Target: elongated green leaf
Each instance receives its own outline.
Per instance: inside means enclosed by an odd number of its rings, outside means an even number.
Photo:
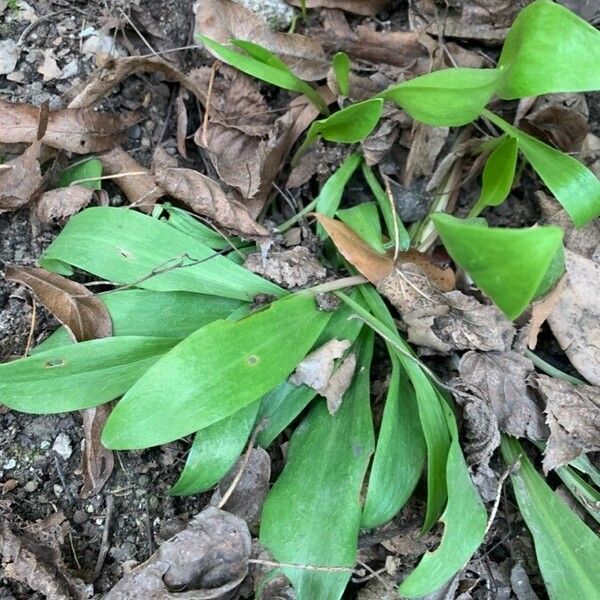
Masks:
[[[552,600],[558,600],[574,598],[596,598],[600,589],[600,571],[598,567],[598,558],[600,554],[600,538],[555,494],[542,477],[535,469],[515,439],[503,436],[501,447],[504,459],[509,466],[519,461],[519,469],[511,474],[511,480],[520,511],[533,537],[538,564],[549,596]]]
[[[307,83],[298,78],[283,61],[266,49],[251,42],[240,40],[233,40],[234,44],[245,50],[247,54],[240,53],[209,38],[198,34],[197,38],[204,43],[208,50],[215,56],[227,64],[251,76],[281,88],[303,94],[318,108],[320,112],[327,113],[327,106],[318,92]]]
[[[445,214],[436,213],[432,219],[449,254],[458,264],[467,271],[479,288],[489,296],[510,319],[516,318],[527,306],[534,297],[561,245],[563,233],[561,229],[553,226],[516,229],[489,228],[463,221]]]
[[[449,68],[418,77],[391,87],[384,91],[379,96],[400,106],[415,119],[429,125],[446,126],[458,126],[467,124],[479,117],[495,91],[499,75],[498,70],[492,69]]]
[[[486,206],[497,206],[503,202],[509,195],[515,175],[518,151],[518,147],[516,139],[511,136],[506,136],[504,140],[496,147],[487,160],[483,173],[481,194],[469,216],[473,217],[478,215]]]
[[[561,5],[547,0],[537,0],[521,11],[517,17],[506,38],[498,65],[502,74],[497,91],[502,98],[511,99],[557,92],[595,91],[600,89],[600,33],[588,23]]]
[[[132,289],[99,294],[98,298],[107,306],[113,325],[113,336],[134,336],[165,337],[182,339],[204,325],[216,320],[226,318],[243,304],[239,301],[231,299],[186,292],[159,292],[148,290]],[[34,349],[33,354],[73,343],[65,328],[61,327]]]
[[[60,175],[58,183],[58,188],[67,187],[73,183],[82,180],[89,180],[87,181],[82,181],[79,185],[93,190],[97,190],[101,189],[101,182],[99,178],[102,176],[102,164],[99,159],[91,158],[68,168]]]
[[[382,240],[382,233],[377,204],[373,202],[366,202],[347,209],[338,210],[336,214],[344,223],[350,227],[366,242],[376,251],[383,254],[385,251]]]
[[[333,217],[338,209],[346,186],[351,177],[361,163],[362,158],[358,153],[354,153],[347,157],[337,170],[330,176],[321,189],[316,199],[316,211],[329,217]]]
[[[87,341],[43,352],[36,355],[0,365],[0,396],[3,404],[13,409],[28,413],[45,414],[65,412],[96,406],[114,399],[123,394],[164,354],[176,344],[179,340],[160,338],[123,336]]]
[[[211,425],[196,433],[193,443],[188,454],[184,468],[178,480],[170,491],[170,495],[189,495],[206,491],[215,485],[231,470],[241,453],[252,431],[256,418],[260,402],[256,401],[244,407],[226,418]]]
[[[329,414],[324,402],[316,403],[301,425],[297,428],[290,442],[286,466],[267,497],[262,514],[260,541],[280,562],[302,565],[353,568],[355,563],[361,510],[359,496],[368,461],[373,450],[373,431],[369,399],[369,375],[373,343],[372,333],[366,330],[359,340],[360,346],[357,353],[357,368],[353,383],[344,396],[341,407],[333,417]],[[294,586],[298,599],[338,600],[342,596],[351,572],[328,572],[286,567],[282,569]]]
[[[340,94],[344,96],[349,96],[349,85],[350,63],[348,55],[344,52],[337,52],[332,59],[332,64]]]
[[[588,483],[570,466],[564,466],[556,469],[556,473],[571,492],[573,496],[590,515],[600,524],[600,492]]]
[[[446,414],[448,426],[451,432],[452,440],[448,456],[446,471],[448,502],[441,519],[445,527],[442,539],[435,551],[426,553],[418,565],[400,585],[399,592],[403,597],[419,597],[431,594],[448,582],[458,571],[464,567],[483,541],[487,522],[486,510],[470,478],[468,469],[460,447],[459,438],[454,416],[441,397],[439,400]]]
[[[362,528],[374,528],[382,525],[394,517],[405,504],[413,492],[421,475],[426,459],[426,449],[418,415],[415,394],[398,359],[392,354],[392,370],[387,397],[377,442],[376,450],[371,469],[361,523]]]
[[[120,401],[109,417],[103,433],[103,444],[109,448],[128,449],[148,447],[168,442],[200,430],[228,416],[256,400],[283,380],[293,369],[309,350],[328,321],[330,314],[317,310],[313,296],[297,294],[273,303],[267,308],[238,321],[217,321],[203,327],[180,343],[141,378]]]
[[[484,114],[487,118],[501,129],[517,139],[518,146],[544,183],[565,209],[577,227],[585,225],[594,218],[600,215],[600,180],[584,165],[572,157],[544,143],[512,126],[496,115],[486,110]]]
[[[54,262],[59,261],[70,264],[113,282],[160,291],[187,291],[250,301],[258,293],[281,295],[283,290],[213,251],[209,247],[162,222],[129,209],[119,208],[97,207],[87,209],[71,218],[64,229],[43,254],[40,263],[51,271]]]

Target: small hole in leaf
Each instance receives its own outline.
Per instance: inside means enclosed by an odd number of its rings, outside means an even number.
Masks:
[[[247,359],[247,364],[250,366],[255,366],[259,363],[259,359],[258,357],[254,355],[250,355]]]
[[[66,366],[66,360],[62,359],[55,359],[47,361],[43,364],[44,368],[54,368]]]
[[[135,255],[127,250],[122,248],[116,247],[117,252],[123,257],[128,260],[135,260]]]

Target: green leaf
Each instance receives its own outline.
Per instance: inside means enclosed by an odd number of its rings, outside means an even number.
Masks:
[[[568,213],[576,226],[581,227],[600,215],[600,180],[584,165],[572,157],[546,144],[514,127],[493,113],[487,110],[483,113],[491,122],[510,135],[515,137],[520,149],[544,183]]]
[[[397,104],[415,119],[429,125],[444,126],[458,126],[467,124],[479,117],[495,91],[499,75],[495,69],[450,68],[423,75],[391,87],[378,96]]]
[[[561,229],[553,226],[518,229],[491,228],[465,222],[446,214],[436,213],[431,218],[444,244],[447,251],[457,264],[467,271],[479,288],[489,296],[510,319],[514,319],[521,314],[535,296],[561,245],[563,233]]]
[[[256,401],[244,407],[226,418],[216,422],[196,433],[193,443],[188,454],[184,468],[179,478],[170,491],[170,495],[190,495],[207,491],[219,482],[233,467],[241,453],[251,433],[255,423],[260,402]]]
[[[338,210],[336,214],[343,222],[351,228],[366,242],[376,251],[383,254],[385,251],[382,241],[382,235],[381,226],[377,204],[374,202],[365,202],[350,208]]]
[[[338,86],[339,92],[342,96],[349,96],[349,85],[350,63],[348,55],[344,52],[337,52],[332,59],[332,64]]]
[[[102,175],[102,164],[99,159],[91,158],[70,167],[61,173],[58,183],[58,188],[67,187],[77,181],[89,179],[91,181],[85,181],[79,184],[83,187],[93,190],[97,190],[101,189],[101,180],[99,179]]]
[[[382,525],[394,517],[406,503],[412,494],[422,473],[426,458],[426,449],[418,415],[415,394],[398,359],[392,354],[392,371],[374,458],[370,473],[365,503],[361,523],[362,528],[374,528]]]
[[[102,293],[97,296],[107,307],[113,324],[113,336],[133,336],[166,337],[177,339],[183,339],[204,325],[216,320],[226,318],[241,306],[245,306],[238,300],[185,292],[159,292],[148,290],[131,289],[113,292]],[[72,344],[72,339],[64,327],[60,327],[31,352],[35,353]]]
[[[600,492],[588,483],[570,466],[564,466],[556,469],[556,473],[561,479],[565,485],[571,492],[573,496],[590,515],[600,524]]]
[[[197,34],[197,38],[202,41],[210,52],[219,59],[229,65],[251,76],[286,90],[298,92],[305,95],[322,113],[328,113],[327,106],[318,92],[307,83],[298,78],[283,61],[269,51],[254,43],[242,40],[231,40],[235,45],[245,50],[247,54],[240,53],[205,36]]]
[[[0,395],[3,404],[12,409],[28,413],[43,414],[59,413],[93,407],[117,398],[133,385],[159,358],[177,344],[178,340],[161,338],[124,336],[87,341],[42,352],[33,356],[0,365]]]
[[[398,590],[403,597],[419,597],[431,594],[448,582],[458,571],[464,567],[483,541],[487,522],[487,512],[470,478],[469,471],[461,450],[455,418],[443,399],[438,399],[444,408],[452,438],[446,469],[448,496],[448,502],[441,520],[444,524],[444,531],[442,539],[435,551],[426,553],[418,565],[401,584]]]
[[[346,567],[351,569],[355,566],[361,511],[359,498],[363,480],[373,448],[373,430],[370,405],[369,375],[373,344],[372,332],[366,330],[359,339],[357,350],[357,367],[353,383],[344,396],[340,409],[333,417],[329,414],[324,402],[318,402],[294,433],[290,442],[286,466],[268,495],[263,509],[260,536],[260,541],[280,562],[323,567]],[[350,576],[350,572],[338,571],[329,572],[286,567],[281,569],[293,583],[298,599],[336,600],[341,598]]]
[[[479,215],[484,208],[490,206],[499,206],[509,195],[514,179],[517,161],[518,147],[516,139],[511,136],[505,136],[504,140],[494,149],[487,160],[483,173],[481,194],[475,205],[469,214],[470,218]]]
[[[503,47],[498,67],[502,75],[498,83],[497,93],[504,99],[512,99],[558,92],[596,91],[600,89],[600,33],[591,25],[561,5],[547,0],[537,0],[521,11],[509,31]]]
[[[106,447],[117,449],[145,448],[169,442],[202,429],[225,418],[258,399],[284,379],[307,353],[330,318],[330,314],[318,310],[312,295],[297,294],[273,303],[267,308],[238,321],[217,321],[205,326],[182,341],[140,379],[125,395],[111,413],[103,432],[103,442]]]
[[[186,291],[251,301],[256,294],[282,295],[283,290],[215,252],[207,246],[162,222],[129,209],[119,208],[98,207],[87,209],[72,217],[61,233],[41,256],[40,264],[49,270],[57,260],[77,267],[113,282],[160,291]]]
[[[549,597],[558,600],[574,598],[596,598],[600,587],[600,571],[598,567],[598,558],[600,554],[600,539],[552,490],[533,466],[516,439],[503,436],[501,447],[503,456],[507,465],[519,464],[519,468],[511,474],[511,480],[520,511],[533,537],[537,560]]]

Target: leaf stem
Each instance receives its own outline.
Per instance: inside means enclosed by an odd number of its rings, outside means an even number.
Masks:
[[[533,364],[545,373],[550,376],[562,379],[575,385],[581,385],[586,383],[582,380],[570,375],[562,371],[548,363],[529,349],[526,349],[524,355],[533,362]]]

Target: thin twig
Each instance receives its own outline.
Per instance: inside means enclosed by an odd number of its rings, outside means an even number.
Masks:
[[[207,146],[207,131],[211,101],[212,99],[213,86],[216,73],[219,64],[217,60],[212,64],[208,86],[205,107],[205,111],[202,125],[201,136],[202,145]]]
[[[101,176],[84,178],[74,181],[69,184],[69,187],[81,184],[82,183],[93,182],[105,180],[111,180],[118,179],[131,176],[147,176],[150,174],[146,171],[142,172],[138,170],[137,172],[133,172],[117,173],[119,174]]]
[[[293,568],[303,570],[325,572],[334,572],[355,573],[355,569],[347,567],[322,567],[311,565],[307,565],[291,563],[280,562],[258,559],[249,559],[247,563],[256,564],[277,568]]]
[[[111,519],[114,506],[114,499],[112,495],[108,495],[106,498],[106,512],[102,537],[101,544],[98,556],[93,575],[94,582],[100,575],[108,552],[110,547],[109,539]]]
[[[389,201],[392,212],[393,218],[394,232],[393,230],[394,238],[394,255],[393,259],[395,264],[397,260],[400,250],[400,240],[397,214],[389,177],[383,177],[387,197]]]
[[[32,306],[32,311],[31,322],[28,336],[23,356],[28,356],[30,350],[32,346],[33,341],[33,337],[35,329],[37,313],[37,306],[34,295],[31,296]]]
[[[498,511],[499,505],[501,498],[503,486],[505,482],[508,477],[513,471],[515,467],[518,463],[518,461],[508,466],[500,478],[496,495],[492,509],[490,513],[484,534],[484,539],[488,533],[494,521]]]
[[[136,26],[132,20],[120,6],[119,8],[120,12],[121,12],[131,26],[142,41],[149,49],[152,55],[156,55],[156,51],[148,41],[139,30]]]

